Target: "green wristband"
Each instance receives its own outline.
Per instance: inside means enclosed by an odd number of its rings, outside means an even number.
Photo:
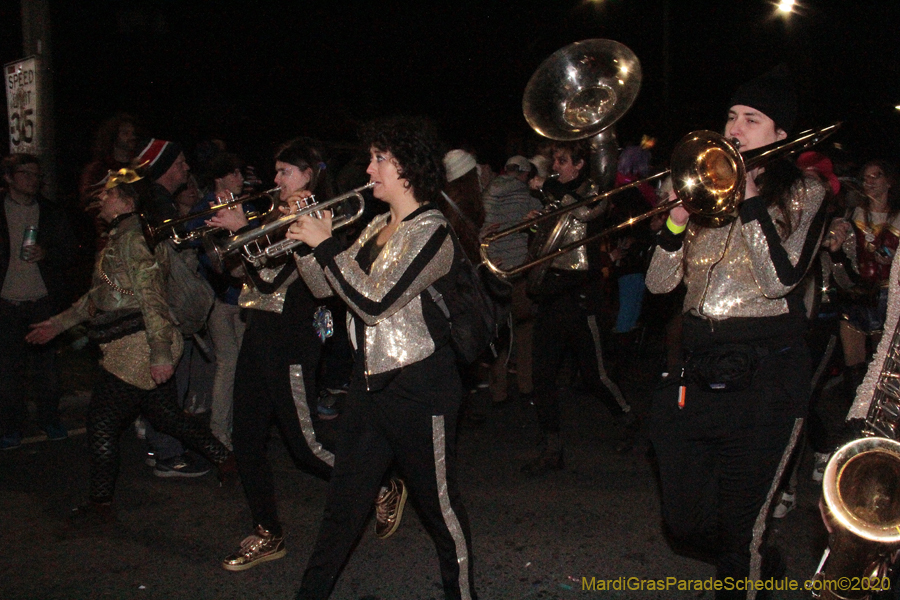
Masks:
[[[687,224],[683,225],[676,225],[669,216],[666,222],[667,229],[676,235],[680,234],[686,230]]]

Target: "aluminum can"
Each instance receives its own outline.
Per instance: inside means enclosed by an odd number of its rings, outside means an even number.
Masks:
[[[37,241],[37,234],[38,228],[35,226],[29,226],[24,231],[22,243],[20,251],[20,259],[25,260],[25,253],[26,249],[36,245]]]

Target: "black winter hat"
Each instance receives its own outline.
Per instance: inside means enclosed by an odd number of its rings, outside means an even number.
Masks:
[[[737,105],[749,106],[761,112],[774,121],[776,126],[788,133],[793,129],[797,115],[797,97],[790,71],[785,64],[781,64],[760,76],[744,84],[736,91],[727,108]]]

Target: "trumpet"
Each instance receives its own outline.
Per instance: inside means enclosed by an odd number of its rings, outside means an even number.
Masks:
[[[596,194],[490,235],[484,237],[479,250],[486,266],[498,276],[507,277],[521,273],[596,240],[607,237],[625,228],[681,205],[691,213],[691,218],[703,226],[714,227],[724,225],[734,219],[743,197],[746,173],[771,161],[805,149],[824,140],[835,132],[842,124],[838,122],[826,127],[806,131],[793,138],[741,154],[736,143],[715,132],[703,130],[687,134],[674,148],[670,169],[604,193]],[[624,191],[671,174],[676,198],[659,204],[650,210],[604,230],[511,269],[502,269],[491,261],[488,254],[490,244],[507,236],[524,231],[545,220],[558,218],[573,211],[609,198]]]
[[[210,234],[221,229],[220,227],[202,226],[185,233],[180,233],[177,228],[186,223],[211,216],[221,210],[226,209],[232,210],[246,203],[264,199],[268,199],[269,207],[265,210],[247,212],[248,221],[258,219],[267,214],[274,208],[275,202],[274,194],[279,191],[281,187],[276,187],[266,191],[234,198],[222,203],[210,207],[203,211],[164,221],[155,227],[149,224],[146,218],[142,218],[142,228],[145,240],[152,251],[163,239],[171,239],[177,245],[204,238]]]
[[[361,218],[365,209],[365,203],[362,192],[373,187],[375,183],[371,182],[348,192],[319,203],[311,204],[294,213],[288,214],[250,230],[218,240],[207,237],[203,239],[207,255],[215,269],[221,271],[224,267],[225,258],[240,251],[244,258],[253,264],[259,264],[266,259],[273,258],[290,253],[304,242],[283,237],[273,241],[272,234],[284,230],[300,217],[316,213],[330,208],[352,198],[358,198],[358,207],[355,213],[338,217],[332,224],[333,231],[351,224]],[[314,202],[315,197],[311,196],[306,200]]]

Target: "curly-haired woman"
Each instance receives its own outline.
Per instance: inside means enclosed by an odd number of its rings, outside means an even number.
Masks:
[[[390,211],[375,218],[350,248],[343,252],[331,233],[331,219],[299,218],[287,235],[315,248],[313,255],[300,261],[301,270],[324,279],[349,306],[348,326],[357,356],[334,465],[322,527],[297,598],[322,599],[329,597],[340,571],[361,532],[384,473],[394,464],[404,478],[423,524],[436,544],[445,596],[449,599],[474,598],[468,519],[460,498],[456,474],[456,422],[462,392],[448,322],[427,291],[431,285],[440,291],[454,281],[457,252],[461,252],[447,222],[435,205],[444,183],[443,155],[432,126],[427,121],[411,118],[395,118],[370,124],[363,136],[370,152],[369,172],[375,197],[387,203]]]

